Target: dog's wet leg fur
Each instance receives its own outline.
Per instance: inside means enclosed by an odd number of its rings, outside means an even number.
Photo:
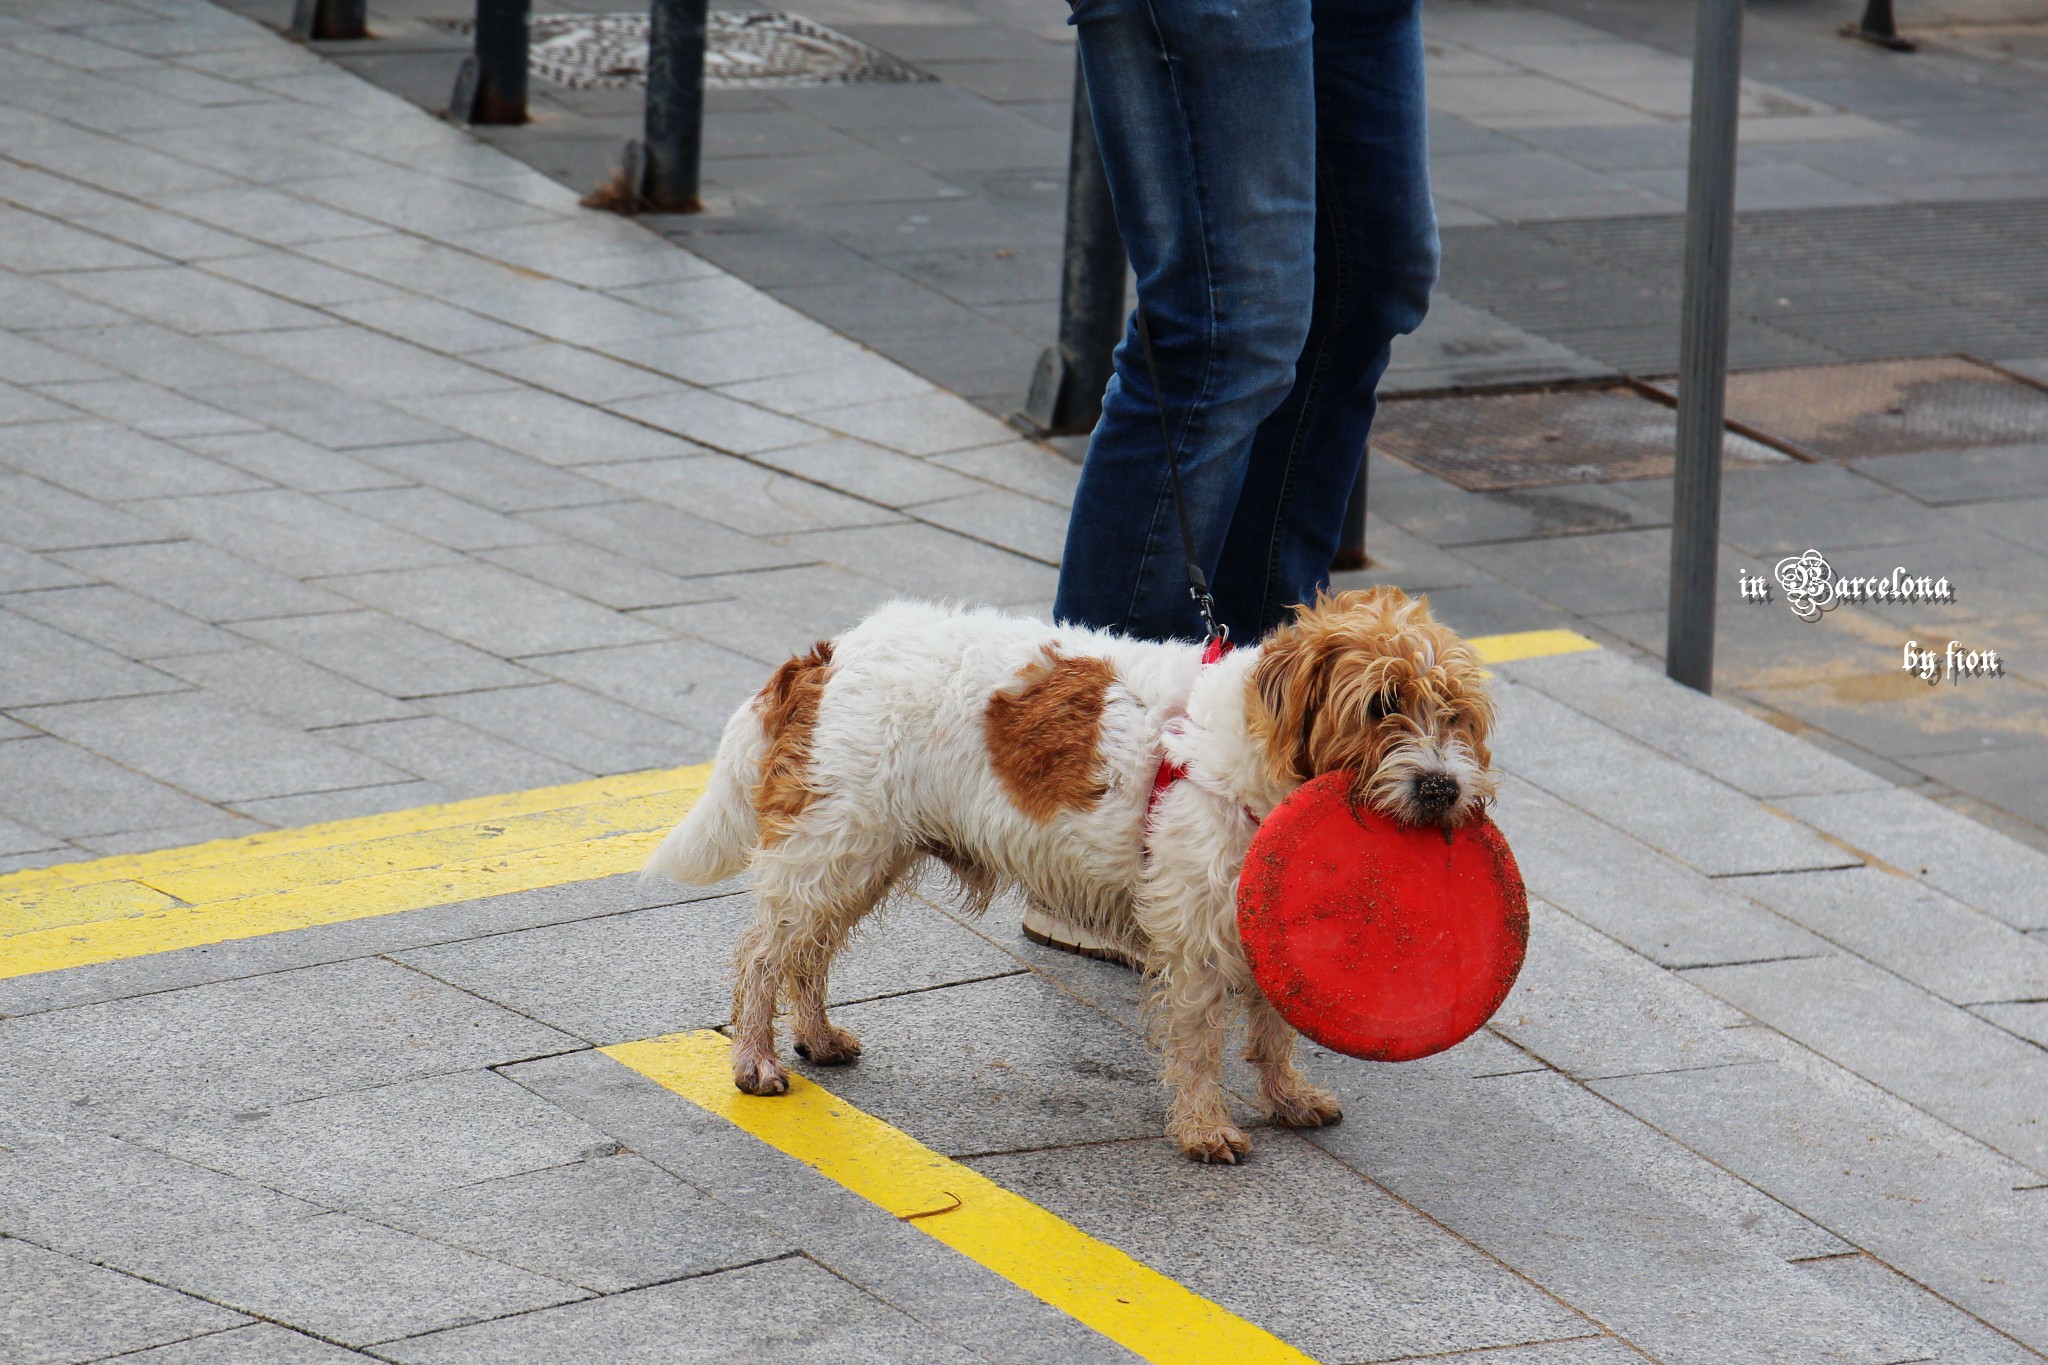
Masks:
[[[1246,1060],[1254,1066],[1258,1079],[1258,1099],[1261,1109],[1274,1123],[1291,1128],[1318,1128],[1341,1120],[1343,1110],[1333,1094],[1310,1081],[1295,1064],[1296,1032],[1255,987],[1245,993],[1249,1033]]]
[[[836,904],[813,920],[808,936],[797,941],[787,973],[794,1046],[799,1055],[816,1064],[831,1066],[849,1064],[859,1058],[863,1048],[855,1033],[831,1023],[826,1014],[830,964],[861,920],[884,900],[915,858],[906,854],[859,894]]]
[[[1199,968],[1177,980],[1164,980],[1157,1025],[1158,1044],[1163,1057],[1163,1079],[1172,1092],[1167,1133],[1189,1159],[1209,1164],[1233,1164],[1252,1149],[1250,1140],[1231,1118],[1222,1082],[1226,1022],[1230,1011],[1229,986],[1220,974]]]

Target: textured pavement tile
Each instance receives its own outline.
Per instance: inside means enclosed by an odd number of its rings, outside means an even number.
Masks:
[[[990,490],[976,494],[923,505],[915,510],[920,519],[1028,557],[1046,565],[1057,566],[1063,554],[1068,520],[1068,509],[1007,490]]]
[[[614,405],[618,411],[648,425],[675,433],[703,447],[739,454],[752,454],[826,439],[828,434],[817,426],[707,390],[686,390],[658,396],[623,401]]]
[[[160,264],[160,259],[52,219],[0,207],[0,269],[25,275],[48,274],[76,292],[91,296],[89,290],[75,290],[75,282],[95,272],[128,274]]]
[[[335,1212],[258,1234],[192,1238],[127,1252],[116,1259],[136,1271],[280,1323],[351,1345],[362,1345],[584,1298],[584,1291],[487,1259]]]
[[[601,1045],[724,1024],[731,1015],[731,948],[754,911],[746,897],[725,897],[568,922],[399,953],[399,961],[508,1008]],[[1021,965],[923,905],[907,901],[885,909],[836,962],[829,996],[836,1002],[899,994],[1019,971]]]
[[[407,395],[503,390],[510,386],[499,376],[423,347],[354,326],[333,326],[227,339],[224,343],[331,387],[377,400]]]
[[[157,659],[156,667],[229,700],[306,729],[349,725],[417,716],[417,709],[280,651],[237,640],[236,648]]]
[[[452,434],[445,429],[406,415],[393,407],[301,377],[290,376],[280,379],[255,383],[208,386],[195,391],[209,402],[317,444],[339,450],[445,439]]]
[[[1783,804],[1793,815],[1859,848],[2019,929],[2048,928],[2048,898],[2040,890],[2048,880],[2048,856],[2023,846],[1971,820],[1907,791],[1885,791],[1787,799]]]
[[[182,1294],[10,1238],[0,1238],[0,1279],[9,1289],[0,1303],[0,1355],[21,1365],[67,1365],[234,1326],[247,1320],[240,1315]]]
[[[294,192],[332,207],[431,238],[445,233],[549,220],[551,213],[487,192],[407,170],[391,168],[363,175],[319,179],[294,185]]]
[[[2048,1058],[2037,1048],[1866,963],[1841,957],[1696,969],[1686,977],[1827,1058],[2048,1177]]]
[[[824,368],[797,375],[777,376],[726,386],[722,391],[735,398],[793,416],[820,409],[936,391],[932,385],[908,370],[872,354],[856,353]]]
[[[380,784],[238,801],[229,808],[268,827],[287,828],[443,804],[456,799],[459,794],[432,782],[404,778]]]
[[[209,260],[205,272],[313,307],[389,297],[396,292],[386,285],[303,258],[272,251]]]
[[[542,582],[616,610],[631,611],[696,602],[719,595],[719,589],[706,586],[703,580],[686,580],[634,560],[589,545],[549,539],[546,543],[517,545],[477,552],[476,557],[525,577]]]
[[[190,436],[257,431],[257,424],[150,383],[134,380],[111,380],[43,386],[40,392],[91,415],[120,423],[144,434],[176,440]]]
[[[546,336],[581,346],[599,345],[615,340],[663,336],[690,328],[674,319],[611,296],[550,279],[535,279],[528,277],[478,290],[443,294],[453,304]]]
[[[139,1140],[157,1150],[330,1207],[362,1211],[371,1205],[406,1200],[512,1175],[613,1155],[617,1145],[603,1133],[490,1071],[467,1070],[268,1108],[203,1116],[154,1130]]]
[[[1911,1344],[1804,1277],[1765,1246],[1650,1182],[1589,1135],[1554,1127],[1517,1102],[1530,1089],[1572,1089],[1553,1073],[1419,1084],[1402,1068],[1377,1068],[1340,1087],[1340,1097],[1371,1118],[1315,1133],[1310,1140],[1428,1216],[1661,1361],[1899,1360],[1913,1356]]]
[[[1859,860],[1790,819],[1776,816],[1736,790],[1640,745],[1530,689],[1511,685],[1494,689],[1503,716],[1496,730],[1496,756],[1504,768],[1711,876],[1849,866]]]
[[[260,481],[236,469],[124,428],[101,422],[85,421],[41,424],[15,429],[9,436],[4,461],[18,470],[36,475],[92,499],[114,500],[239,491],[261,487]]]
[[[115,273],[70,274],[63,278],[64,287],[85,297],[192,335],[261,331],[321,325],[325,320],[318,313],[265,293],[181,267],[125,269]]]
[[[1034,603],[1051,598],[1057,575],[1042,564],[936,528],[895,526],[818,532],[778,537],[776,543],[808,560],[822,560],[884,582],[897,589],[925,598],[996,604]]]
[[[1060,1312],[801,1164],[601,1054],[581,1052],[508,1068],[505,1074],[606,1130],[638,1154],[770,1225],[837,1274],[867,1287],[923,1322],[940,1323],[987,1359],[1041,1365],[1135,1360],[1133,1356]]]
[[[121,1124],[130,1137],[145,1137],[184,1116],[238,1112],[511,1061],[575,1046],[575,1040],[387,962],[368,960],[342,962],[0,1021],[0,1089],[26,1113],[63,1112],[75,1123]]]
[[[2044,1048],[2048,1048],[2048,1001],[2033,1001],[2021,1003],[1975,1006],[1972,1012],[2019,1036],[2029,1039]]]
[[[844,344],[838,334],[806,319],[744,327],[722,328],[704,333],[608,343],[599,348],[607,354],[693,384],[706,385],[739,382],[757,378],[807,372],[819,365],[821,350]]]
[[[1491,1024],[1496,1031],[1567,1074],[1579,1077],[1628,1075],[1741,1065],[1757,1059],[1741,1027],[1750,1021],[1741,1013],[1540,902],[1532,902],[1529,951],[1519,980]]]
[[[985,491],[985,484],[943,468],[935,461],[921,460],[851,439],[841,439],[761,453],[756,460],[813,482],[821,483],[887,506],[899,507]]]
[[[358,574],[330,580],[327,586],[387,613],[499,656],[513,656],[634,644],[667,638],[659,628],[487,564],[465,562],[399,572]]]
[[[932,393],[827,409],[808,414],[811,420],[840,432],[886,448],[914,455],[930,455],[1014,441],[1016,433],[1000,422],[950,394]]]
[[[178,690],[178,685],[163,674],[9,610],[0,610],[0,707],[15,708],[60,702]]]
[[[135,660],[151,660],[165,655],[230,648],[238,643],[235,637],[184,614],[113,586],[96,586],[0,596],[0,605]]]
[[[717,745],[710,732],[687,729],[576,687],[551,682],[545,685],[431,697],[428,705],[435,712],[575,766],[610,773],[676,766],[709,759]]]
[[[902,520],[893,510],[846,496],[802,479],[789,477],[754,462],[721,455],[704,455],[691,458],[584,467],[583,472],[632,496],[671,506],[751,535],[763,536],[823,528],[885,524]]]
[[[1666,968],[1829,952],[1827,943],[1749,902],[1742,893],[1751,883],[1846,874],[1814,873],[1765,878],[1718,880],[1710,879],[1510,775],[1503,783],[1492,817],[1509,838],[1529,892]]]
[[[616,501],[617,491],[534,459],[476,441],[461,440],[362,451],[361,458],[393,473],[487,508],[510,512]]]
[[[1744,713],[1606,650],[1509,663],[1502,668],[1506,675],[1599,722],[1751,795],[1766,798],[1850,790],[1869,790],[1890,786],[1882,779]]]
[[[74,353],[69,346],[62,349],[25,336],[9,334],[0,336],[0,380],[23,386],[108,379],[115,377],[112,372]]]
[[[418,716],[407,719],[339,726],[324,732],[330,739],[457,793],[468,795],[520,790],[575,781],[589,775],[583,770],[541,756],[513,744],[437,716]]]
[[[79,1133],[23,1144],[0,1156],[0,1229],[76,1255],[100,1260],[122,1249],[174,1238],[269,1227],[323,1211],[318,1206],[253,1183],[100,1133]]]
[[[1742,1178],[1801,1211],[1930,1289],[2008,1333],[2037,1344],[2048,1340],[2048,1311],[2035,1290],[2046,1270],[2038,1192],[2014,1191],[2039,1177],[1789,1042],[1755,1042],[1771,1054],[1768,1064],[1596,1081],[1594,1090]]]
[[[11,820],[0,818],[0,855],[10,856],[60,850],[74,851],[58,837]],[[8,739],[20,736],[9,735]]]
[[[465,1330],[387,1345],[383,1353],[410,1365],[474,1360],[543,1361],[585,1354],[621,1365],[671,1365],[755,1358],[800,1365],[833,1365],[856,1360],[901,1362],[905,1365],[963,1365],[977,1358],[943,1336],[803,1257],[721,1272]]]
[[[1452,1363],[1465,1362],[1469,1365],[1630,1365],[1648,1359],[1612,1336],[1593,1336],[1519,1346],[1448,1355],[1439,1358]]]
[[[394,697],[413,698],[531,684],[536,676],[514,665],[413,625],[367,610],[244,622],[238,631]]]
[[[973,1167],[1322,1360],[1371,1360],[1531,1342],[1598,1328],[1291,1134],[1261,1134],[1252,1157],[1241,1167],[1202,1167],[1187,1162],[1162,1141],[1106,1143],[977,1159]],[[1270,1230],[1288,1228],[1286,1255],[1271,1254]]]
[[[535,527],[432,488],[410,487],[330,494],[327,500],[341,507],[432,542],[462,551],[536,545],[553,539]]]
[[[183,445],[262,479],[308,494],[396,487],[407,482],[400,476],[350,457],[277,432],[185,438]]]
[[[626,399],[670,392],[677,387],[675,380],[586,349],[554,340],[474,354],[472,363],[585,403],[603,405]]]
[[[619,501],[596,506],[565,507],[528,513],[528,520],[605,551],[626,547],[637,558],[661,570],[685,577],[782,567],[815,561],[816,556],[803,554],[665,506],[637,501]]]
[[[601,1293],[611,1293],[785,1255],[796,1249],[784,1238],[637,1156],[619,1155],[480,1182],[433,1195],[376,1206],[369,1214],[378,1221]]]
[[[1719,884],[1757,901],[1851,951],[1955,1004],[2048,999],[2048,943],[2028,936],[1921,883],[1873,867],[1726,880]]]
[[[2048,491],[2048,444],[2008,445],[1969,450],[1883,456],[1853,462],[1852,470],[1933,506],[2040,496]]]
[[[2039,1358],[2038,1354],[1976,1320],[1867,1254],[1816,1259],[1802,1264],[1799,1269],[1840,1296],[1879,1314],[1903,1335],[1916,1342],[1934,1359],[1965,1365],[2033,1365]]]
[[[758,661],[696,640],[665,640],[652,643],[529,657],[523,661],[533,669],[706,734],[719,734],[732,711],[764,686],[767,677]]]
[[[227,551],[299,578],[435,565],[456,559],[446,548],[338,508],[332,501],[283,488],[255,493],[229,493],[215,497],[167,497],[150,502],[150,517]]]
[[[20,713],[38,728],[207,800],[225,804],[312,791],[374,785],[399,779],[400,773],[363,756],[197,691],[145,698],[132,697],[34,708]]]
[[[193,797],[61,740],[40,736],[0,742],[0,811],[70,839],[140,830],[168,830],[205,823],[217,826],[234,823]]]
[[[44,334],[50,343],[72,354],[169,389],[184,391],[200,385],[255,382],[282,377],[285,372],[265,362],[261,338],[225,338],[207,341],[141,319],[130,319],[117,326],[70,328]]]
[[[71,549],[164,539],[162,528],[93,499],[81,497],[55,485],[28,476],[0,475],[0,539],[29,550]]]
[[[270,1323],[259,1323],[143,1351],[123,1359],[126,1365],[345,1365],[371,1358],[309,1336],[287,1330]]]
[[[630,459],[647,459],[698,453],[699,447],[607,411],[537,390],[527,389],[492,394],[412,396],[400,400],[400,406],[445,427],[560,467]],[[618,411],[630,411],[630,404],[617,404]]]
[[[73,420],[82,414],[70,406],[52,401],[11,385],[0,384],[0,426]]]
[[[834,1010],[834,1020],[862,1038],[866,1051],[851,1068],[819,1068],[796,1058],[790,1063],[848,1100],[946,1154],[982,1153],[1122,1138],[1156,1140],[1164,1132],[1166,1095],[1158,1083],[1157,1063],[1139,1036],[1098,1014],[1036,975],[1015,975],[928,991],[887,997]],[[1148,1140],[1155,1159],[1168,1160],[1170,1148]]]
[[[379,332],[400,338],[431,350],[459,354],[498,349],[530,343],[537,339],[532,333],[514,328],[431,298],[407,297],[396,299],[337,305],[328,311]]]

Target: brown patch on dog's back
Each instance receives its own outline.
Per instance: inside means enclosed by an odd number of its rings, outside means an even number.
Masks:
[[[1038,659],[1019,672],[1022,689],[992,694],[985,712],[986,743],[991,766],[1018,810],[1039,823],[1047,822],[1062,810],[1085,810],[1098,802],[1108,789],[1099,776],[1102,717],[1108,691],[1116,676],[1108,661],[1090,657],[1068,658],[1049,645]]]
[[[768,742],[754,794],[762,847],[780,842],[819,794],[809,781],[811,746],[819,704],[831,673],[832,645],[821,640],[810,651],[783,662],[753,702]]]

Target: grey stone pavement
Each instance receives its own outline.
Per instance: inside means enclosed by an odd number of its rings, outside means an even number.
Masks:
[[[798,8],[937,77],[929,84],[710,91],[706,135],[707,213],[643,221],[774,297],[1003,418],[1018,409],[1037,354],[1055,334],[1072,33],[1046,0],[815,0]],[[1907,59],[1835,36],[1863,0],[1773,0],[1748,14],[1733,363],[1741,369],[1967,352],[2048,384],[2048,6],[2043,0],[1900,0],[1923,50]],[[1691,8],[1620,0],[1433,0],[1427,11],[1434,177],[1446,249],[1444,280],[1422,333],[1397,349],[1388,395],[1675,371]],[[1723,580],[1817,545],[1849,573],[1907,565],[1955,578],[1965,605],[1918,616],[1899,607],[1841,612],[1818,629],[1748,611],[1723,623],[1719,683],[1728,698],[1877,772],[2048,850],[2048,623],[2039,606],[2048,586],[2048,425],[2002,450],[1899,452],[1819,469],[1789,465],[1739,474],[1729,486]],[[1474,494],[1374,459],[1372,546],[1392,577],[1433,590],[1469,629],[1505,630],[1569,620],[1609,645],[1654,662],[1661,655],[1670,483],[1658,479]],[[578,191],[602,180],[641,117],[638,89],[574,90],[536,80],[531,123],[476,134]],[[373,0],[371,42],[317,44],[327,57],[431,111],[443,107],[465,42],[436,23],[468,17],[470,0]],[[1933,692],[1904,680],[1895,663],[1906,639],[1959,639],[2013,661],[1999,686]],[[288,0],[228,0],[263,23],[283,24]],[[546,12],[631,9],[623,0],[549,0]]]
[[[638,225],[581,210],[557,182],[205,0],[18,0],[0,13],[0,845],[10,870],[707,757],[715,724],[781,654],[899,591],[1044,608],[1073,467],[972,404]],[[1190,1168],[1170,1150],[1128,974],[1023,943],[1011,903],[972,923],[939,893],[905,899],[838,972],[834,993],[869,1054],[823,1084],[1330,1363],[1449,1357],[1482,1365],[2043,1360],[2048,1331],[2048,857],[1861,764],[1682,688],[1612,648],[1501,667],[1500,813],[1534,898],[1530,963],[1493,1026],[1446,1055],[1398,1067],[1312,1057],[1349,1108],[1345,1124],[1307,1137],[1263,1130],[1244,1168]],[[0,1359],[11,1361],[658,1360],[1063,1362],[1126,1357],[1035,1299],[594,1051],[595,1046],[722,1022],[727,948],[749,906],[743,884],[686,897],[623,877],[0,982]],[[1542,598],[1548,546],[1628,545],[1626,531],[1452,554],[1407,521],[1517,514],[1512,499],[1431,507],[1447,486],[1391,463],[1374,469],[1376,574],[1430,589],[1470,631],[1605,620]],[[2028,506],[1994,494],[2011,544],[1945,545],[2026,587]],[[1854,524],[1882,493],[1860,471],[1801,468],[1817,507]],[[1731,536],[1786,495],[1731,479]],[[1603,569],[1640,596],[1662,578],[1619,549]],[[1565,490],[1567,508],[1622,504],[1621,486]],[[1782,616],[1724,607],[1731,634]],[[2002,606],[1985,631],[2027,628]]]

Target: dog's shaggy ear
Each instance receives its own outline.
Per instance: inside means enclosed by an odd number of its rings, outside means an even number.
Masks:
[[[1389,744],[1403,735],[1442,724],[1468,741],[1482,766],[1490,762],[1485,742],[1494,714],[1479,661],[1466,644],[1432,615],[1426,598],[1413,599],[1396,587],[1383,586],[1321,597],[1296,609],[1296,618],[1268,636],[1250,676],[1253,732],[1264,748],[1273,776],[1283,781],[1300,781],[1341,769],[1364,775],[1377,768]]]

